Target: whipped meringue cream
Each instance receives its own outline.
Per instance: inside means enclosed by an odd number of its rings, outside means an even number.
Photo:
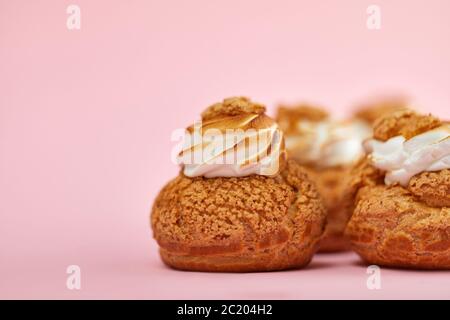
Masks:
[[[336,121],[328,120],[316,122],[303,120],[298,122],[297,127],[297,134],[286,136],[286,147],[294,158],[303,163],[308,164],[313,164],[322,167],[327,167],[352,164],[365,154],[362,145],[363,141],[371,136],[372,132],[371,128],[366,122],[358,120],[348,121]]]
[[[396,136],[384,142],[375,139],[367,140],[364,145],[373,165],[378,169],[386,171],[385,180],[386,185],[397,183],[403,186],[407,186],[410,180],[415,175],[427,171],[438,171],[450,168],[450,123],[415,136],[407,140],[402,136]]]
[[[275,121],[263,114],[256,114],[251,113],[229,116],[199,122],[188,128],[183,148],[178,157],[178,162],[182,165],[184,174],[189,177],[203,176],[207,178],[222,177],[241,177],[255,174],[267,176],[274,176],[279,172],[280,162],[285,156],[283,135]]]

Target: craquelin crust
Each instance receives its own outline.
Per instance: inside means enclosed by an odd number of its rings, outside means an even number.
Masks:
[[[429,115],[426,116],[418,114],[410,110],[404,110],[389,114],[376,120],[374,124],[374,138],[378,140],[385,141],[393,137],[401,135],[408,139],[409,139],[417,135],[440,126],[442,123],[439,119]]]
[[[223,100],[223,102],[217,103],[212,105],[205,110],[201,115],[203,120],[207,120],[223,116],[233,116],[242,114],[246,113],[250,113],[263,114],[266,109],[264,105],[258,103],[252,102],[249,98],[243,97],[231,97]]]
[[[436,172],[424,172],[413,177],[410,181],[407,189],[419,199],[427,204],[427,205],[435,207],[450,207],[450,169],[446,169]]]
[[[237,178],[189,178],[181,174],[163,188],[154,203],[151,216],[151,222],[155,238],[159,244],[161,257],[166,264],[178,269],[204,271],[246,272],[255,271],[267,271],[301,267],[308,264],[317,248],[317,244],[324,230],[326,213],[319,195],[303,169],[293,161],[288,161],[284,170],[277,177],[268,177],[256,175]]]
[[[428,206],[414,197],[408,190],[399,186],[392,186],[378,185],[371,187],[364,187],[359,192],[357,205],[352,217],[347,226],[346,233],[351,239],[352,248],[368,263],[386,266],[433,269],[450,269],[450,208],[446,207],[437,208]]]
[[[350,239],[352,248],[368,263],[389,266],[428,269],[450,269],[450,173],[448,169],[435,172],[423,172],[413,177],[406,188],[397,184],[390,186],[384,184],[384,172],[375,168],[371,165],[370,160],[366,157],[352,170],[350,181],[348,186],[346,203],[350,210],[355,209],[344,234]],[[408,138],[440,126],[441,122],[436,117],[419,115],[409,111],[402,111],[390,115],[376,121],[375,130],[377,139],[385,140],[401,134]]]
[[[380,170],[372,166],[369,159],[366,157],[364,157],[354,166],[350,172],[345,189],[343,199],[343,205],[349,213],[351,215],[355,209],[355,205],[357,202],[358,191],[362,188],[367,186],[368,187],[375,186],[380,184],[384,184],[384,173]]]

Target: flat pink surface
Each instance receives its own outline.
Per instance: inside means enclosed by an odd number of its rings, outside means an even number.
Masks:
[[[361,0],[323,1],[205,0],[175,1],[55,1],[0,1],[0,298],[398,298],[450,298],[449,272],[430,272],[382,270],[382,290],[367,290],[365,269],[353,254],[316,256],[310,267],[304,270],[261,274],[214,274],[179,272],[165,268],[160,262],[149,228],[148,216],[153,199],[163,184],[177,174],[178,169],[170,161],[171,131],[192,123],[204,107],[229,95],[246,95],[267,104],[271,114],[277,102],[313,101],[325,105],[338,114],[348,114],[354,104],[367,96],[387,91],[407,93],[425,110],[449,119],[450,91],[450,2],[446,0],[397,1],[377,0],[382,13],[381,31],[371,31],[366,28],[366,8],[373,2]],[[82,290],[73,292],[66,288],[66,266],[80,265],[82,272]],[[66,27],[66,8],[70,3],[81,7],[81,30],[69,31]]]
[[[366,266],[361,264],[358,257],[352,253],[316,255],[312,263],[306,269],[280,272],[239,274],[186,272],[169,269],[159,262],[155,249],[152,245],[145,253],[131,250],[121,251],[117,248],[104,249],[91,251],[87,248],[75,256],[68,253],[54,254],[44,257],[35,257],[33,262],[25,263],[28,259],[2,270],[3,279],[1,297],[6,298],[113,299],[399,299],[450,299],[450,277],[448,271],[420,271],[381,269],[381,288],[377,290],[369,290],[366,285],[368,277]],[[75,262],[81,267],[81,290],[68,290],[65,285],[66,281],[65,267]]]

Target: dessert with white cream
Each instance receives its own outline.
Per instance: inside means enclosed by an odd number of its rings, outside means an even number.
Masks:
[[[201,114],[201,121],[188,128],[184,145],[177,158],[181,167],[179,174],[162,188],[152,207],[151,222],[154,236],[158,244],[161,258],[168,265],[174,268],[185,270],[220,272],[242,272],[282,270],[303,267],[309,263],[325,230],[326,214],[323,202],[308,174],[296,161],[285,159],[284,140],[276,122],[265,114],[265,107],[244,97],[231,97],[209,107]]]

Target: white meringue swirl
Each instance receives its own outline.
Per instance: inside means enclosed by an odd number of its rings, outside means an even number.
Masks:
[[[263,114],[249,113],[206,120],[188,128],[183,149],[178,157],[178,161],[182,165],[184,174],[189,177],[195,177],[202,176],[207,178],[222,177],[240,177],[254,175],[275,176],[279,171],[281,162],[285,155],[283,135],[275,121]]]
[[[385,180],[386,185],[397,183],[403,186],[407,186],[411,178],[417,174],[428,171],[438,171],[450,168],[450,124],[445,124],[437,128],[415,136],[408,140],[401,136],[394,137],[384,142],[373,139],[366,141],[364,145],[373,165],[378,169],[386,171]]]

